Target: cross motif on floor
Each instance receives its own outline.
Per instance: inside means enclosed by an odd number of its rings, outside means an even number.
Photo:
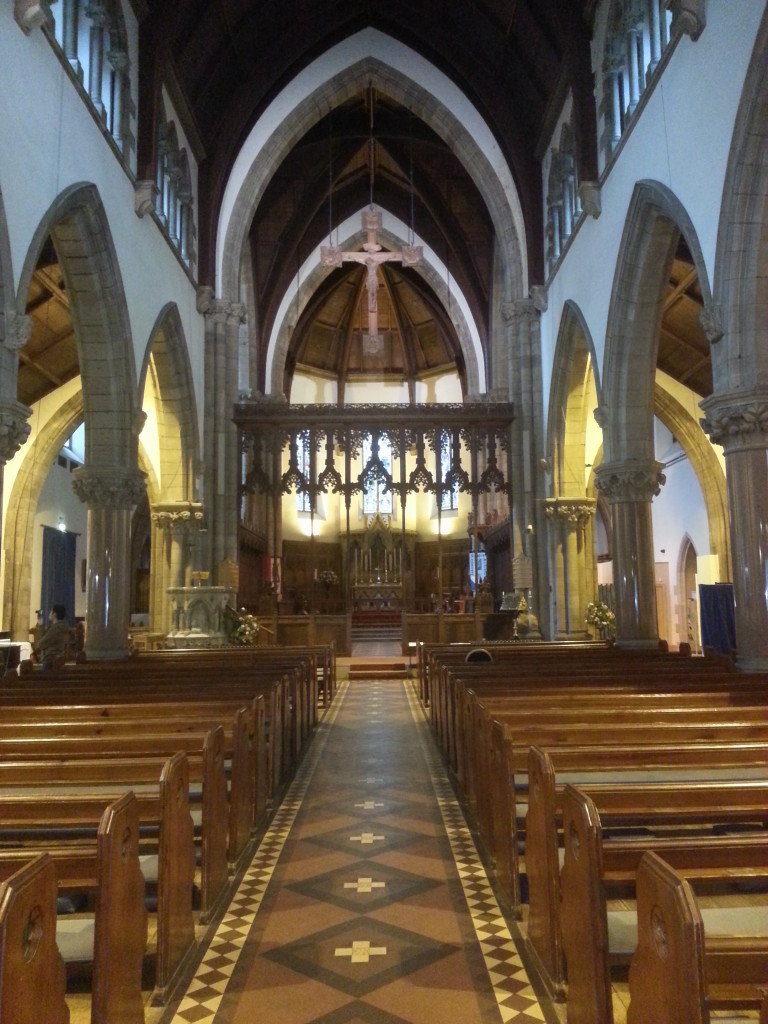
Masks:
[[[383,835],[375,835],[369,831],[358,836],[351,836],[349,841],[361,842],[362,845],[370,845],[376,841],[383,841],[386,837]]]
[[[367,777],[363,777],[360,781],[366,784],[375,784],[384,780],[380,777],[368,776]]]
[[[354,808],[360,808],[370,810],[385,806],[380,802],[376,802],[372,800],[367,800],[362,803],[356,803]]]
[[[344,882],[344,889],[355,889],[358,894],[367,894],[378,888],[385,888],[386,882],[374,882],[371,878],[361,877],[355,882]]]
[[[382,956],[387,954],[387,947],[372,947],[369,941],[353,941],[351,948],[337,948],[334,955],[338,957],[345,956],[351,957],[351,963],[368,963],[371,956]]]

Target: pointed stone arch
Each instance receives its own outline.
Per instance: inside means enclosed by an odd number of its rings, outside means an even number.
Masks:
[[[44,240],[50,235],[54,243],[69,297],[81,375],[85,429],[85,464],[91,469],[109,468],[135,472],[137,464],[137,388],[129,317],[118,261],[105,211],[96,187],[86,183],[71,186],[56,199],[42,219],[35,234],[22,270],[17,296],[17,312],[23,315],[32,277]]]
[[[79,392],[62,404],[23,452],[24,457],[9,497],[5,529],[3,533],[3,552],[6,575],[3,594],[3,620],[15,641],[28,640],[31,603],[32,552],[35,516],[39,498],[52,464],[65,442],[84,421],[83,392]]]
[[[181,319],[175,303],[170,303],[161,310],[153,327],[145,354],[139,381],[139,393],[144,400],[148,376],[153,375],[158,401],[157,417],[160,462],[157,482],[158,492],[154,500],[173,501],[195,500],[196,474],[200,458],[198,421],[192,371]]]
[[[51,205],[37,228],[21,274],[16,303],[23,309],[39,254],[46,239],[51,236],[68,293],[79,362],[85,439],[85,465],[73,474],[73,488],[89,510],[86,598],[86,649],[89,659],[123,658],[128,650],[130,579],[130,508],[144,495],[145,485],[138,468],[138,428],[136,376],[128,310],[115,247],[99,192],[93,184],[81,183],[67,188]]]
[[[681,404],[657,384],[654,393],[654,412],[661,422],[670,430],[680,443],[690,462],[702,491],[709,527],[710,553],[718,556],[720,564],[720,581],[727,581],[732,578],[731,569],[729,523],[727,491],[725,474],[715,452],[699,424]]]
[[[740,664],[762,670],[768,666],[768,604],[764,583],[768,569],[768,544],[764,528],[768,503],[768,347],[765,342],[768,297],[768,71],[765,55],[768,45],[768,11],[761,21],[737,116],[725,181],[717,244],[715,287],[716,302],[705,306],[705,324],[712,343],[713,394],[701,404],[707,416],[702,424],[713,442],[724,446],[731,524],[731,543],[738,655]]]
[[[765,342],[768,301],[768,126],[768,29],[768,10],[764,15],[756,40],[737,115],[723,191],[723,200],[718,230],[714,293],[716,304],[705,308],[714,337],[712,348],[713,381],[715,393],[768,384],[768,347]]]
[[[149,623],[152,630],[167,630],[170,625],[170,610],[167,598],[168,587],[184,585],[188,580],[191,547],[198,538],[198,529],[202,522],[202,507],[197,500],[197,475],[200,462],[199,436],[192,371],[180,316],[176,304],[170,303],[158,315],[145,353],[140,380],[140,391],[146,408],[148,381],[152,379],[159,459],[156,471],[148,457],[141,462],[152,469],[146,485],[150,499],[144,529],[150,531],[151,554],[149,593]],[[132,557],[137,558],[139,542],[136,532],[139,523],[134,523]]]
[[[450,317],[458,336],[465,367],[468,393],[477,394],[486,390],[488,380],[481,342],[467,302],[463,295],[457,294],[455,282],[448,286],[446,269],[427,246],[421,264],[413,269],[427,282]],[[294,328],[301,314],[329,270],[310,257],[293,283],[297,290],[284,296],[273,329],[266,358],[267,384],[270,394],[281,394],[283,390],[286,360]],[[378,232],[380,240],[391,249],[397,249],[408,242],[408,235],[405,225],[388,215],[387,222]],[[350,218],[339,227],[341,248],[348,251],[361,248],[366,236],[362,229],[349,233],[345,229],[350,222],[360,224],[359,216]],[[417,236],[414,242],[421,245],[421,239]]]
[[[604,433],[606,462],[633,461],[649,463],[653,460],[653,404],[656,366],[665,287],[669,279],[671,263],[680,234],[684,236],[693,260],[705,305],[711,304],[711,289],[702,250],[691,219],[673,192],[658,181],[641,181],[636,185],[629,207],[618,257],[607,324],[602,393],[605,418]]]
[[[597,408],[601,400],[599,369],[593,341],[582,312],[574,302],[567,300],[564,306],[554,354],[548,416],[548,430],[547,453],[551,461],[554,493],[564,494],[572,492],[574,487],[584,491],[585,443],[587,421],[590,414],[588,380],[592,376]],[[565,454],[566,447],[574,450],[570,469]],[[574,466],[578,462],[581,473],[577,480]]]
[[[692,595],[691,581],[695,580],[696,550],[690,535],[686,532],[681,540],[676,567],[676,601],[675,612],[677,633],[680,638],[691,644],[692,652],[697,652],[701,646],[698,610],[698,598]]]
[[[550,542],[550,558],[553,569],[554,617],[557,637],[583,637],[585,632],[584,609],[597,597],[597,574],[595,532],[596,499],[589,495],[586,474],[586,444],[589,416],[599,401],[599,382],[597,378],[594,345],[582,313],[575,303],[568,301],[564,307],[555,350],[548,421],[548,441],[547,450],[552,472],[552,495],[546,503]]]
[[[711,303],[711,292],[702,250],[689,215],[673,192],[657,181],[637,182],[629,207],[619,251],[607,323],[601,409],[605,459],[597,474],[597,486],[611,501],[614,544],[614,575],[618,645],[652,647],[658,640],[651,503],[664,481],[661,464],[655,461],[653,421],[656,369],[665,290],[681,233],[691,254],[705,305]]]
[[[479,112],[459,89],[429,62],[397,40],[369,27],[328,50],[286,87],[259,119],[237,157],[224,195],[218,229],[216,259],[217,291],[228,300],[239,300],[241,267],[250,225],[267,185],[287,153],[313,125],[339,104],[370,86],[409,109],[442,137],[470,173],[489,210],[503,256],[503,294],[493,298],[499,316],[502,303],[528,297],[528,271],[522,210],[510,169]]]

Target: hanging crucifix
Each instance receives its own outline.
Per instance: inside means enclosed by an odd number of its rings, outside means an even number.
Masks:
[[[368,310],[369,332],[366,340],[369,354],[377,354],[381,351],[382,337],[378,331],[378,308],[377,304],[378,286],[377,270],[380,265],[389,261],[401,262],[403,266],[414,266],[420,264],[422,257],[422,246],[403,246],[401,251],[389,252],[383,250],[377,239],[377,233],[382,227],[382,214],[372,207],[362,213],[362,226],[368,238],[363,245],[363,251],[344,251],[338,246],[321,246],[321,265],[331,268],[341,267],[343,262],[355,262],[365,265],[367,274],[366,285],[368,296]]]

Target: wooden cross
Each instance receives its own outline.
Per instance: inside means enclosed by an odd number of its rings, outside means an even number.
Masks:
[[[366,285],[368,296],[369,341],[372,347],[379,348],[382,339],[378,332],[378,316],[377,301],[378,285],[377,270],[379,265],[389,261],[402,262],[403,266],[414,266],[420,264],[422,257],[422,246],[403,246],[400,252],[383,251],[377,240],[377,233],[382,227],[382,213],[372,208],[362,213],[362,226],[367,235],[367,240],[363,245],[363,251],[343,251],[339,246],[321,246],[321,262],[323,266],[334,268],[341,267],[344,261],[364,264],[367,269]]]

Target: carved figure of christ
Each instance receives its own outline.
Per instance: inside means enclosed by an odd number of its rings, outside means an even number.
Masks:
[[[366,265],[366,284],[368,298],[369,339],[375,346],[381,341],[378,331],[378,309],[377,305],[378,283],[377,270],[380,265],[389,261],[401,262],[405,266],[414,266],[420,264],[422,257],[422,246],[403,246],[401,251],[391,252],[383,251],[377,240],[377,232],[382,228],[382,213],[372,209],[362,212],[362,226],[367,238],[362,251],[343,251],[339,246],[321,246],[321,265],[331,268],[340,267],[343,262],[356,262]]]

